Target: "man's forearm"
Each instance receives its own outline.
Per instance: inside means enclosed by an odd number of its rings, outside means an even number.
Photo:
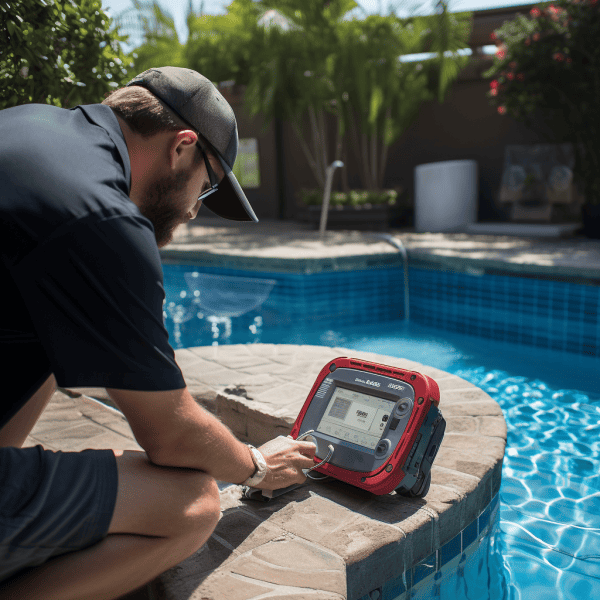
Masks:
[[[122,390],[108,390],[111,396],[123,411],[138,441],[153,462],[165,466],[194,468],[206,472],[218,480],[239,484],[252,475],[255,468],[249,448],[235,437],[228,428],[213,415],[198,405],[187,389],[168,392],[126,392]],[[163,406],[166,402],[169,409],[165,410]]]

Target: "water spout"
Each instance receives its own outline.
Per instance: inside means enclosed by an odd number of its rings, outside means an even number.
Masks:
[[[408,270],[408,258],[406,249],[402,243],[402,241],[389,234],[375,234],[374,237],[378,239],[383,239],[400,251],[403,259],[404,283],[404,318],[407,322],[409,319],[409,293]]]
[[[343,162],[336,160],[326,168],[326,181],[322,206],[320,225],[320,240],[323,241],[327,221],[331,189],[333,174],[336,168],[340,168],[344,166]]]

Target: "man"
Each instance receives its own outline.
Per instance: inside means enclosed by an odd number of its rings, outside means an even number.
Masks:
[[[220,217],[250,221],[258,220],[231,171],[238,150],[237,126],[231,107],[208,80],[192,70],[167,67],[145,71],[99,105],[87,105],[68,110],[44,105],[27,105],[0,111],[0,272],[3,288],[0,316],[0,345],[4,375],[0,414],[0,599],[113,599],[139,587],[192,554],[205,543],[220,518],[217,480],[273,490],[306,480],[302,470],[314,465],[315,444],[278,437],[257,450],[238,441],[230,431],[192,399],[177,364],[162,321],[163,287],[158,247],[168,243],[176,226],[195,217],[202,202]],[[103,386],[123,412],[144,452],[109,450],[60,453],[20,447],[57,387]]]

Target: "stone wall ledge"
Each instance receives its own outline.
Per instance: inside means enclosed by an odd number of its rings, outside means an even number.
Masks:
[[[451,374],[408,360],[339,348],[293,345],[256,344],[189,348],[175,352],[193,397],[217,416],[241,439],[257,446],[278,435],[287,435],[322,367],[333,358],[348,356],[429,374],[438,382],[441,395],[440,408],[447,421],[447,431],[433,468],[431,489],[424,499],[411,499],[394,495],[378,496],[337,481],[310,482],[285,495],[265,503],[241,499],[241,486],[230,485],[221,491],[222,517],[208,543],[193,556],[159,577],[152,585],[154,597],[163,600],[248,600],[260,598],[295,600],[315,598],[321,600],[394,599],[403,586],[402,573],[431,560],[437,565],[461,552],[461,532],[475,530],[475,536],[485,534],[484,525],[497,502],[506,438],[506,426],[499,405],[479,388]],[[72,396],[81,393],[97,398],[107,397],[103,389],[71,390]]]

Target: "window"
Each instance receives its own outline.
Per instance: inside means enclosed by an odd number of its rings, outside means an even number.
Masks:
[[[238,154],[233,168],[233,172],[241,187],[244,188],[256,188],[260,187],[260,175],[259,162],[258,143],[256,138],[245,138],[239,140]]]

